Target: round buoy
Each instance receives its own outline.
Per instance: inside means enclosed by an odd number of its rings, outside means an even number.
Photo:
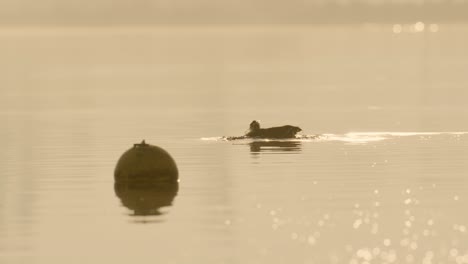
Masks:
[[[122,183],[141,184],[146,185],[161,182],[178,182],[178,170],[175,162],[168,152],[161,148],[153,145],[147,144],[144,140],[140,143],[135,145],[130,149],[125,152],[120,158],[115,168],[114,177],[116,183]]]

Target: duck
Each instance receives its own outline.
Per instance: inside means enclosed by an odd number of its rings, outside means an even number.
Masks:
[[[287,125],[278,127],[264,128],[260,128],[260,124],[257,120],[253,120],[250,124],[249,129],[245,135],[245,137],[254,138],[262,138],[279,139],[296,138],[296,134],[303,130],[300,128],[295,126]]]

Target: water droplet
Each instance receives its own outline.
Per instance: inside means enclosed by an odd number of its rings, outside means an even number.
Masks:
[[[315,245],[316,244],[316,240],[315,237],[311,236],[309,236],[307,240],[307,242],[311,245]]]
[[[420,21],[414,24],[414,30],[417,32],[423,32],[425,28],[425,24],[422,22]]]
[[[451,255],[449,256],[456,257],[458,254],[458,250],[454,248],[452,248],[449,253]]]
[[[389,247],[391,244],[391,240],[389,239],[384,239],[383,242],[384,246]]]
[[[372,254],[369,249],[365,248],[361,249],[359,249],[356,253],[356,254],[358,257],[363,259],[367,261],[370,261],[372,258],[373,257]]]
[[[466,231],[466,227],[464,225],[460,225],[462,226],[459,226],[459,230],[460,232],[465,233]]]
[[[393,33],[397,34],[401,33],[403,28],[402,25],[398,24],[394,24],[392,29]]]
[[[354,224],[353,222],[353,227],[354,229],[358,229],[361,225],[362,224],[362,220],[360,219],[356,219],[358,220],[355,220]]]

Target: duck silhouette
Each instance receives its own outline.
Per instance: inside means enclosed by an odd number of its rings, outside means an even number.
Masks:
[[[278,127],[264,128],[260,128],[260,123],[255,120],[250,123],[250,127],[245,136],[251,138],[264,138],[277,139],[296,138],[296,134],[303,130],[300,128],[295,126],[287,125]]]

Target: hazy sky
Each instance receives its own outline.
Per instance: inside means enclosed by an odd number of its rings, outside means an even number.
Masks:
[[[280,0],[251,0],[247,1],[237,0],[0,0],[0,25],[112,25],[159,24],[187,24],[196,23],[201,24],[256,23],[346,23],[369,22],[407,22],[425,20],[452,22],[468,20],[468,0]]]

